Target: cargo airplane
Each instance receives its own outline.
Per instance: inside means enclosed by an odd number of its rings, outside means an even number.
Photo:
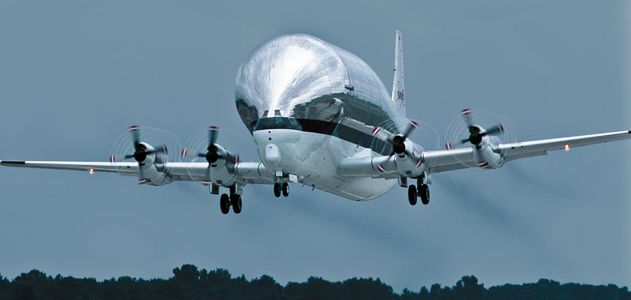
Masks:
[[[249,55],[241,65],[236,78],[235,102],[238,113],[256,143],[260,161],[241,161],[234,149],[227,149],[219,143],[217,127],[209,126],[207,147],[200,149],[181,149],[184,160],[173,163],[164,158],[167,146],[153,146],[143,140],[138,125],[129,128],[134,151],[120,158],[102,162],[38,161],[0,161],[1,166],[16,167],[111,172],[138,177],[140,183],[159,186],[178,181],[202,181],[208,184],[210,193],[217,195],[224,190],[218,200],[222,214],[241,212],[244,189],[248,184],[270,184],[276,197],[288,196],[291,181],[353,200],[369,200],[384,194],[396,185],[407,188],[409,204],[415,205],[418,198],[424,205],[430,202],[430,174],[472,168],[496,169],[513,160],[544,155],[551,151],[631,138],[631,130],[520,142],[503,143],[499,137],[505,130],[501,123],[487,128],[474,122],[470,109],[462,109],[467,134],[456,144],[446,144],[446,149],[426,150],[409,138],[418,123],[406,119],[402,37],[399,31],[395,33],[394,79],[391,93],[387,92],[381,80],[363,60],[351,53],[315,37],[303,34],[284,35],[265,42]]]

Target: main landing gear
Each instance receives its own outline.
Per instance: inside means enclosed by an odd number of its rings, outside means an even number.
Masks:
[[[234,187],[230,187],[230,195],[225,193],[220,196],[220,209],[223,214],[228,214],[230,210],[231,206],[233,211],[236,214],[240,214],[242,210],[242,199],[241,195],[236,193],[236,189]]]
[[[278,182],[274,184],[274,194],[277,198],[281,196],[281,192],[284,197],[288,197],[289,195],[289,184],[286,182],[278,183]]]
[[[421,203],[425,205],[429,204],[430,200],[430,194],[429,187],[425,181],[425,174],[417,178],[417,182],[418,188],[414,185],[408,185],[408,197],[409,203],[413,206],[417,204],[417,199],[421,197]]]

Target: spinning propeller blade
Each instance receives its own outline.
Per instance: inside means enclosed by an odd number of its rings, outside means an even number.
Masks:
[[[218,136],[218,128],[215,126],[209,126],[208,135],[208,141],[207,152],[205,153],[199,153],[198,156],[200,157],[204,157],[209,164],[209,166],[214,163],[219,159],[218,148],[216,144],[216,143]]]
[[[412,159],[420,166],[420,159],[416,157],[410,149],[406,149],[405,143],[407,139],[419,126],[416,121],[410,120],[406,126],[401,133],[397,134],[392,134],[384,140],[392,146],[392,153],[388,156],[388,160],[392,158],[396,154],[404,154],[408,157]],[[373,136],[377,136],[381,131],[381,127],[375,127],[373,130]]]
[[[212,144],[216,144],[216,143],[218,136],[218,127],[214,126],[210,125],[212,126],[209,126],[209,140],[208,144],[210,145]]]
[[[136,125],[129,126],[129,130],[134,148],[134,153],[124,155],[124,159],[130,159],[132,158],[138,162],[139,180],[139,184],[143,184],[148,182],[144,175],[143,168],[142,169],[143,163],[147,158],[147,156],[155,154],[168,154],[168,150],[166,145],[161,145],[151,149],[146,144],[141,142],[140,126]]]
[[[469,134],[467,138],[459,140],[461,144],[470,143],[477,148],[482,141],[483,136],[493,136],[502,134],[504,131],[504,127],[500,124],[495,125],[486,130],[479,126],[473,123],[473,118],[470,109],[466,108],[461,111],[461,113],[468,128]],[[448,149],[451,146],[448,142]]]

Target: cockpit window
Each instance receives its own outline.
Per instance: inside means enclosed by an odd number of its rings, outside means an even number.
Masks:
[[[275,126],[282,126],[284,125],[283,122],[284,121],[282,117],[274,117],[274,122]]]
[[[258,111],[256,107],[252,105],[248,105],[246,101],[242,99],[238,99],[236,102],[236,106],[239,114],[243,122],[251,133],[253,129],[253,126],[258,118]]]
[[[257,121],[254,127],[254,131],[268,129],[287,129],[302,130],[301,126],[297,120],[293,118],[279,117],[273,117],[269,118],[262,118]]]

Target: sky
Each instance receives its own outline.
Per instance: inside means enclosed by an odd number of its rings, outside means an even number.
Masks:
[[[628,87],[630,11],[626,1],[539,0],[529,1],[482,0],[414,1],[232,1],[221,3],[206,1],[30,1],[2,0],[0,8],[0,160],[106,160],[131,123],[160,129],[184,145],[214,123],[222,128],[221,142],[238,148],[243,153],[252,150],[247,131],[239,119],[234,103],[234,81],[239,64],[260,44],[281,34],[308,33],[354,53],[371,65],[387,87],[391,87],[395,29],[404,33],[407,116],[432,126],[444,141],[448,127],[459,121],[458,111],[466,106],[503,120],[514,140],[527,140],[631,129],[630,91]],[[199,183],[174,183],[163,187],[137,186],[135,178],[114,175],[46,170],[0,168],[0,274],[10,278],[34,268],[49,273],[103,279],[125,275],[149,278],[171,276],[171,270],[188,262],[207,269],[224,268],[252,279],[267,273],[280,282],[303,281],[313,275],[336,281],[354,277],[378,277],[398,290],[406,287],[414,290],[436,283],[453,285],[463,275],[473,274],[486,285],[532,282],[544,277],[564,282],[631,285],[630,162],[631,142],[623,141],[513,162],[496,171],[472,170],[433,175],[431,205],[410,207],[405,189],[396,188],[375,201],[355,202],[295,185],[289,198],[275,199],[270,186],[247,186],[241,215],[220,215],[218,199]]]

